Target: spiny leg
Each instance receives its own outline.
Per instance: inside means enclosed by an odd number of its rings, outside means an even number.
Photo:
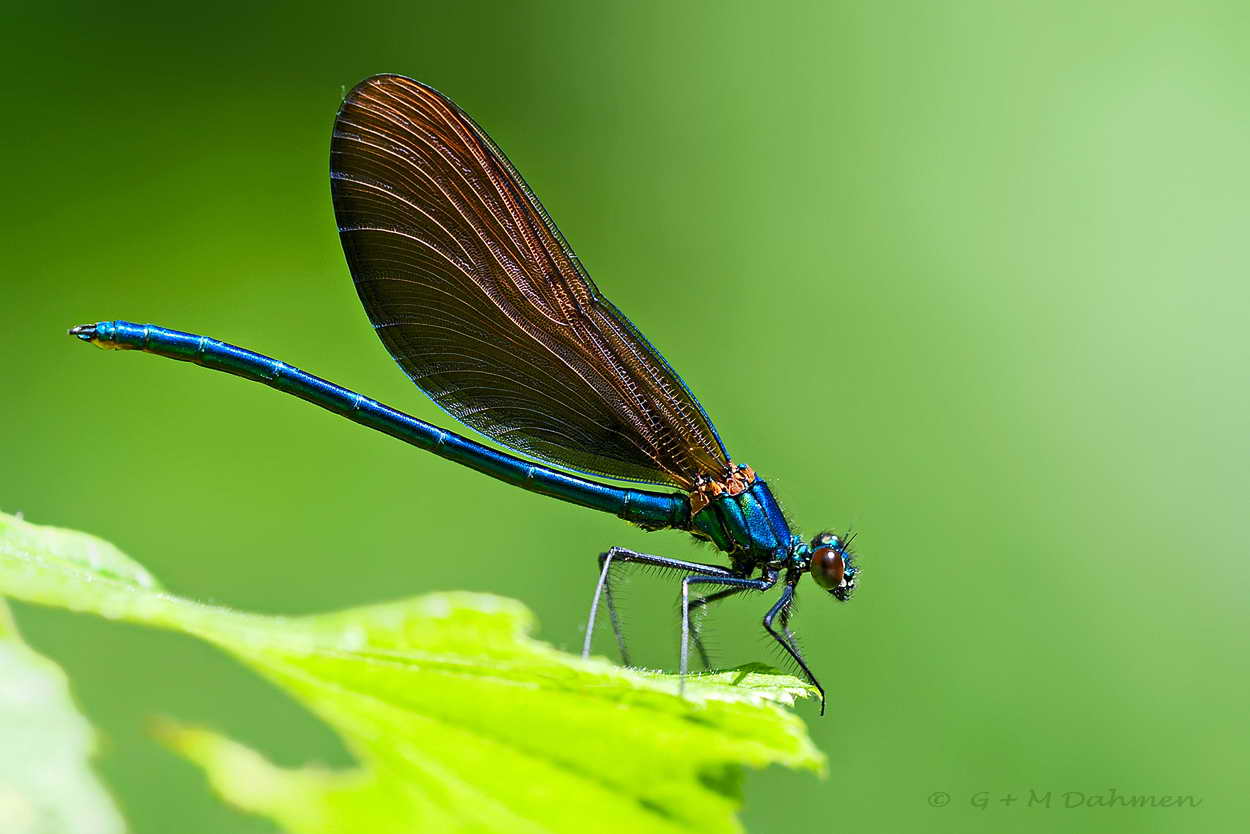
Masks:
[[[786,652],[795,662],[804,675],[810,678],[814,677],[807,666],[795,634],[790,627],[790,621],[794,614],[794,607],[797,596],[797,589],[791,584],[787,584],[788,593],[784,593],[774,608],[776,615],[776,621],[779,626],[780,636],[773,629],[769,634],[782,645]],[[812,683],[817,684],[813,678]]]
[[[689,606],[691,614],[691,640],[699,654],[704,669],[711,669],[711,661],[703,641],[701,632],[703,619],[707,614],[701,610],[714,603],[751,589],[733,587],[703,596],[691,601]]]
[[[582,658],[588,657],[593,636],[593,631],[596,624],[598,603],[601,593],[605,598],[612,628],[618,647],[621,663],[626,666],[632,665],[619,620],[613,596],[610,575],[614,553],[614,549],[599,555],[600,575],[592,602],[583,645]]]
[[[663,569],[682,571],[687,573],[696,572],[702,575],[732,577],[733,573],[724,567],[635,552],[621,547],[614,547],[599,556],[600,574],[593,597],[587,624],[582,654],[583,659],[589,656],[600,598],[604,597],[608,607],[610,619],[621,655],[622,663],[630,665],[629,657],[618,617],[611,586],[611,571],[614,563],[646,565]]]
[[[777,582],[777,573],[773,571],[765,574],[762,578],[754,579],[722,574],[715,575],[697,574],[685,577],[682,581],[681,601],[682,605],[682,617],[679,673],[680,677],[679,692],[684,695],[685,677],[688,671],[689,630],[689,587],[693,584],[708,584],[724,586],[736,590],[767,590]]]
[[[795,590],[793,584],[787,583],[781,596],[763,618],[763,626],[770,636],[777,641],[796,663],[810,682],[819,692],[821,705],[820,712],[824,715],[825,705],[825,690],[813,674],[795,645],[791,641],[791,634],[788,627],[789,609],[794,597]],[[781,614],[782,633],[780,635],[772,624]]]
[[[795,601],[797,597],[797,591],[794,592],[786,605],[779,611],[777,619],[783,637],[795,654],[802,658],[803,654],[796,635],[790,627],[790,623],[795,611]]]
[[[789,601],[778,613],[777,620],[780,626],[782,634],[789,644],[797,651],[801,654],[797,641],[796,636],[790,628],[790,621],[794,613],[796,595],[792,594]]]

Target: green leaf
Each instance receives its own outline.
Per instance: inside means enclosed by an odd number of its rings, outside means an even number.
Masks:
[[[627,670],[597,659],[584,661],[531,638],[532,615],[516,601],[484,594],[444,593],[313,617],[282,618],[240,613],[163,593],[148,574],[114,548],[86,534],[42,528],[0,515],[0,594],[178,630],[217,644],[289,691],[340,733],[361,764],[353,770],[278,769],[247,748],[202,729],[167,726],[162,734],[170,745],[203,767],[215,788],[232,803],[267,816],[295,834],[450,832],[635,832],[737,832],[742,766],[782,765],[820,770],[825,762],[788,706],[812,690],[796,678],[750,667],[690,679],[681,698],[676,676]]]
[[[23,644],[6,604],[0,598],[0,832],[7,834],[119,834],[126,829],[119,813],[87,763],[95,744],[90,726],[74,708],[62,670]]]

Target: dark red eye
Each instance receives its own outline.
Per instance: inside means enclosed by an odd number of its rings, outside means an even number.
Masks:
[[[842,553],[837,549],[830,547],[822,547],[813,551],[811,559],[810,572],[816,583],[827,590],[833,590],[843,583],[845,569],[845,563]]]

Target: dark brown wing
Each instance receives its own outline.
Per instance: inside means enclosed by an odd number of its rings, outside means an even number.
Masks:
[[[568,469],[617,478],[692,488],[700,475],[719,479],[727,473],[727,456],[703,408],[656,350],[598,290],[523,179],[479,126],[442,94],[409,78],[387,75],[367,79],[349,93],[336,118],[331,154],[332,190],[337,221],[348,263],[365,309],[389,352],[417,385],[454,417],[507,447]]]

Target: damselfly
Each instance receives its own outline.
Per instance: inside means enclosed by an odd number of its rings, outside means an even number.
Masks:
[[[614,568],[645,564],[680,576],[681,620],[680,673],[687,674],[691,642],[708,664],[695,613],[733,595],[782,588],[763,618],[763,627],[822,694],[789,626],[796,586],[804,572],[837,601],[850,598],[858,574],[845,538],[824,531],[808,542],[794,533],[764,480],[748,466],[733,463],[709,417],[684,382],[633,324],[600,293],[532,191],[488,135],[450,100],[427,86],[402,76],[382,75],[366,79],[346,96],[335,119],[330,163],[334,210],[346,258],[364,308],[388,351],[416,385],[454,418],[524,457],[508,454],[434,426],[276,360],[203,336],[117,320],[77,326],[69,333],[105,348],[141,350],[258,381],[515,486],[616,515],[647,530],[683,529],[727,555],[729,567],[612,548],[602,554],[582,653],[588,653],[601,600],[607,606],[624,662],[629,663],[612,596]],[[593,477],[670,487],[659,492],[611,485]]]

